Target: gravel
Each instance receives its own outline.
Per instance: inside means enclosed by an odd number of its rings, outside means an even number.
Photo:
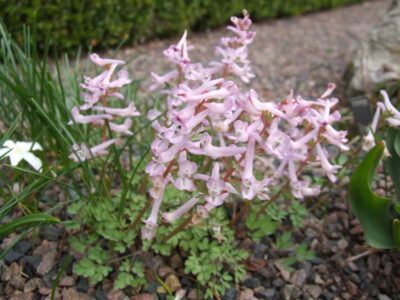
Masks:
[[[253,70],[256,76],[251,85],[268,99],[280,99],[287,96],[291,88],[305,97],[319,96],[324,90],[328,82],[336,82],[339,88],[337,94],[342,97],[341,87],[345,84],[343,77],[346,67],[353,57],[353,53],[361,40],[381,18],[390,3],[390,0],[381,0],[377,1],[368,1],[362,4],[348,6],[340,9],[286,19],[270,20],[255,24],[252,28],[257,34],[255,41],[250,47],[250,55]],[[150,83],[150,72],[153,71],[160,74],[170,70],[170,66],[163,56],[161,52],[171,44],[177,43],[179,36],[171,39],[154,41],[134,48],[126,48],[120,51],[118,57],[127,60],[134,59],[127,65],[135,78],[145,78],[144,86],[148,87]],[[228,34],[225,28],[202,33],[189,33],[188,38],[190,43],[196,48],[189,53],[193,62],[206,62],[211,58],[219,59],[214,55],[214,48],[221,37]]]

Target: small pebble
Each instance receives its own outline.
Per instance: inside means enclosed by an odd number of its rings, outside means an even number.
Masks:
[[[272,300],[274,299],[276,295],[276,291],[273,289],[265,289],[263,288],[257,291],[256,290],[255,296],[259,298],[260,299]]]
[[[222,300],[235,300],[236,298],[237,293],[235,288],[233,287],[231,287],[226,290],[225,295],[222,296]]]
[[[89,283],[87,279],[83,277],[79,277],[76,287],[77,291],[83,293],[87,293],[89,285]]]
[[[242,285],[251,289],[253,289],[257,287],[261,286],[261,284],[260,280],[256,277],[251,277],[247,279],[242,282]]]

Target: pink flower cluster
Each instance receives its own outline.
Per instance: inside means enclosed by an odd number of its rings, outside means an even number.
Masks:
[[[139,116],[140,114],[136,109],[134,103],[130,102],[126,108],[114,108],[108,107],[108,102],[111,97],[124,100],[123,94],[119,90],[125,85],[131,83],[127,70],[121,69],[115,76],[115,72],[118,66],[126,63],[122,60],[108,59],[102,58],[95,54],[91,54],[90,59],[97,65],[106,69],[94,78],[84,76],[84,82],[80,86],[86,91],[81,94],[85,102],[81,107],[74,106],[71,111],[73,119],[67,124],[72,125],[74,122],[84,124],[103,125],[103,131],[107,130],[107,121],[110,130],[118,134],[132,135],[133,134],[130,130],[132,123],[130,117]],[[107,141],[105,140],[99,145],[89,148],[83,143],[80,145],[74,144],[70,158],[77,162],[86,160],[98,156],[108,154],[107,148],[118,141],[114,138]],[[117,117],[126,119],[121,123],[111,122]],[[96,112],[96,114],[82,114],[82,112]],[[100,106],[95,104],[101,103]]]
[[[249,31],[251,20],[246,11],[243,18],[232,17],[233,26],[227,27],[235,36],[221,38],[221,46],[216,48],[216,52],[222,57],[220,61],[215,61],[206,66],[200,63],[191,63],[188,51],[194,47],[187,45],[186,31],[177,45],[170,46],[164,53],[167,59],[176,66],[174,70],[162,76],[152,73],[154,83],[151,89],[162,87],[161,93],[165,94],[168,108],[166,117],[158,119],[151,124],[157,132],[157,136],[150,146],[154,157],[145,170],[151,176],[152,184],[150,194],[154,201],[151,212],[142,229],[142,238],[153,239],[156,230],[158,218],[165,188],[172,184],[176,189],[189,192],[192,198],[175,210],[161,213],[164,222],[172,222],[196,206],[197,216],[206,218],[211,210],[230,200],[233,195],[249,200],[257,197],[262,200],[268,200],[270,187],[289,179],[291,191],[295,197],[300,198],[319,194],[320,190],[318,186],[311,186],[309,181],[302,179],[301,172],[307,165],[322,169],[332,182],[336,180],[335,174],[340,167],[331,163],[328,158],[327,144],[335,145],[343,150],[348,150],[346,132],[337,130],[331,125],[341,118],[340,113],[334,109],[339,99],[329,97],[336,86],[330,83],[325,93],[315,100],[307,100],[299,96],[294,96],[292,91],[281,103],[264,102],[255,90],[245,91],[228,77],[232,75],[247,83],[253,76],[248,58],[248,45],[252,43],[256,32]],[[266,166],[274,171],[260,177],[256,173],[255,162],[263,156],[271,157],[275,166]],[[148,119],[153,120],[161,114],[157,111],[153,110],[148,113]],[[194,161],[202,161],[201,166]]]

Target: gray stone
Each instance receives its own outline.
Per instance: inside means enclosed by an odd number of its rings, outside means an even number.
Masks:
[[[58,241],[62,236],[64,232],[64,230],[65,229],[54,226],[50,225],[51,226],[44,226],[41,232],[41,236],[43,237],[43,239],[50,241]]]
[[[366,290],[367,291],[369,296],[373,296],[373,297],[378,295],[379,291],[379,290],[376,285],[367,280],[368,281],[364,281],[361,285],[361,288]]]
[[[143,293],[145,294],[134,295],[136,296],[131,296],[130,300],[157,300],[158,298],[157,296],[149,293]]]
[[[350,275],[350,280],[357,284],[360,284],[361,283],[361,279],[360,278],[357,274],[353,273],[351,274]]]
[[[76,287],[76,290],[79,292],[83,293],[87,293],[89,287],[89,283],[87,279],[83,277],[80,277],[78,280]]]
[[[298,299],[298,298],[302,293],[300,289],[294,285],[290,284],[285,286],[284,286],[281,291],[281,296],[283,300],[285,300]]]
[[[379,300],[391,300],[393,299],[388,296],[384,294],[379,294],[378,297]]]
[[[377,84],[400,78],[400,50],[399,46],[400,42],[400,0],[394,0],[393,3],[378,25],[371,31],[366,40],[362,42],[354,57],[351,68],[349,81],[351,91],[366,91],[370,93],[374,90]]]
[[[232,300],[236,299],[236,297],[237,293],[235,288],[234,287],[230,287],[225,293],[225,295],[221,298],[224,300]]]
[[[260,280],[256,277],[251,277],[242,282],[243,286],[247,287],[251,289],[253,289],[257,287],[261,286],[261,284]]]
[[[292,275],[290,279],[290,282],[297,286],[302,286],[305,284],[307,277],[306,271],[304,270],[296,270]]]
[[[4,259],[7,264],[9,264],[13,262],[18,261],[22,256],[23,258],[23,254],[17,251],[11,250],[5,255]]]
[[[326,291],[322,293],[323,299],[330,300],[334,298],[335,296],[336,295],[330,292]]]
[[[310,294],[314,299],[319,299],[320,295],[321,295],[322,291],[321,287],[317,285],[305,285],[304,288],[304,290]]]
[[[30,268],[32,269],[33,273],[36,272],[37,269],[41,261],[41,256],[39,255],[33,255],[31,256],[25,256],[23,259]]]
[[[261,243],[253,243],[252,246],[252,254],[253,254],[255,258],[263,258],[265,252],[267,251],[268,247],[265,245]]]
[[[259,299],[263,299],[270,300],[274,299],[276,295],[276,291],[273,289],[262,289],[258,291],[256,291],[255,296],[259,298]]]
[[[53,281],[57,274],[58,270],[54,269],[51,270],[51,271],[45,274],[44,274],[42,278],[44,283],[44,287],[51,288],[53,283]]]
[[[311,263],[315,265],[319,265],[328,263],[326,261],[326,260],[316,257],[315,258],[311,260]]]
[[[50,251],[43,255],[43,256],[42,260],[37,269],[37,272],[42,275],[43,275],[49,272],[55,265],[56,258],[58,254],[57,250],[50,250]]]
[[[98,286],[95,292],[95,299],[98,300],[107,300],[107,292],[103,290],[100,286]]]
[[[309,274],[310,275],[312,267],[311,263],[308,261],[300,261],[299,263],[298,261],[299,268],[303,269],[305,272],[308,278]]]
[[[282,287],[285,283],[282,279],[278,278],[273,281],[273,286],[277,288],[278,288]]]
[[[15,251],[17,251],[23,254],[25,254],[32,249],[33,246],[32,241],[24,241],[24,240],[20,242],[15,246]]]

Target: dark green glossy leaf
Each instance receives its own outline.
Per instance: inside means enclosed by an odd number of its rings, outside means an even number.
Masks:
[[[392,226],[392,218],[389,211],[391,199],[377,196],[371,189],[370,185],[373,175],[382,156],[385,148],[384,143],[379,143],[370,151],[352,175],[350,182],[349,196],[352,209],[354,213],[359,220],[363,228],[366,241],[373,247],[381,249],[394,248],[395,244],[393,237]]]
[[[400,154],[400,135],[398,131],[397,131],[395,136],[393,145],[394,147],[395,152],[397,155],[398,157]]]
[[[393,236],[395,243],[396,246],[399,251],[400,249],[400,221],[399,219],[395,219],[393,222]]]
[[[400,131],[393,128],[389,128],[388,133],[386,140],[386,145],[389,152],[391,156],[387,158],[385,165],[390,175],[395,186],[396,192],[399,199],[400,197],[400,156],[398,155],[399,151],[397,149],[398,147],[400,151]]]

